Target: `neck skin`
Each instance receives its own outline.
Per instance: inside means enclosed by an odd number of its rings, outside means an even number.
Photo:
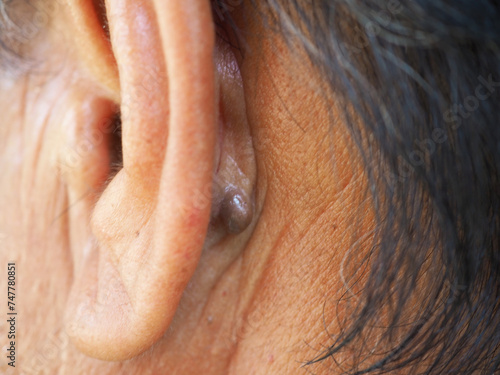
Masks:
[[[346,290],[341,275],[351,273],[344,260],[353,256],[348,249],[362,250],[372,227],[373,216],[359,157],[339,114],[335,96],[324,89],[321,79],[300,51],[291,52],[281,35],[266,30],[256,14],[242,14],[243,10],[234,10],[235,20],[245,19],[246,57],[215,42],[216,91],[220,100],[215,113],[225,119],[214,137],[213,172],[220,186],[214,183],[204,243],[192,275],[182,291],[166,330],[154,335],[140,353],[129,355],[127,361],[93,348],[105,328],[81,338],[82,328],[68,326],[68,315],[77,314],[81,297],[89,284],[102,282],[103,273],[86,273],[86,265],[106,258],[104,242],[90,223],[92,217],[119,182],[108,181],[109,168],[101,166],[110,141],[94,142],[87,152],[82,145],[88,117],[109,116],[124,101],[124,69],[136,69],[133,59],[122,67],[117,46],[112,46],[118,66],[118,70],[97,33],[81,33],[76,26],[74,9],[90,12],[87,1],[79,1],[55,7],[41,43],[31,51],[43,62],[42,73],[21,73],[21,78],[11,79],[6,72],[1,78],[0,105],[4,120],[0,138],[0,159],[4,182],[1,186],[0,205],[7,214],[0,217],[1,264],[16,260],[19,271],[18,307],[24,322],[19,325],[19,363],[25,374],[45,373],[100,374],[296,374],[305,372],[301,364],[316,357],[329,344],[344,317],[339,300]],[[253,210],[251,218],[232,231],[221,213],[227,186],[238,187]],[[151,200],[131,200],[120,224],[126,234],[134,232],[133,214],[140,204],[148,205]],[[121,12],[111,13],[112,4],[107,4],[113,42],[113,23],[124,22]],[[307,367],[309,371],[320,374],[338,370],[325,363]],[[60,155],[70,155],[79,150],[69,171],[61,167]],[[161,11],[144,0],[135,5],[147,12]],[[237,78],[224,73],[224,67],[237,65]],[[143,227],[140,236],[154,235],[154,228]],[[160,45],[164,30],[152,27]],[[124,144],[125,171],[131,157]],[[117,281],[127,274],[117,266]],[[60,36],[63,29],[75,35]],[[173,124],[164,139],[172,136]],[[175,78],[168,77],[167,90]],[[129,279],[122,282],[126,291]]]

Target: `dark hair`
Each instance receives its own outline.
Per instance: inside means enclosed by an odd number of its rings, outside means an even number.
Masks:
[[[300,42],[329,85],[353,110],[344,114],[350,131],[364,159],[377,216],[377,225],[373,246],[363,264],[370,266],[365,274],[352,274],[347,283],[346,299],[338,302],[349,304],[349,288],[363,282],[339,332],[331,333],[332,345],[304,365],[313,372],[314,364],[337,366],[346,374],[383,373],[402,370],[406,373],[433,374],[494,374],[500,367],[500,316],[498,311],[500,292],[500,257],[499,248],[500,222],[500,48],[500,2],[492,0],[267,0],[273,23],[292,45]]]

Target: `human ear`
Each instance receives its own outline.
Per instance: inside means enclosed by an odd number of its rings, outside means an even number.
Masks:
[[[209,0],[124,2],[120,0],[109,0],[107,4],[111,41],[120,79],[120,107],[122,118],[123,167],[109,183],[96,204],[92,214],[91,225],[96,251],[88,256],[83,271],[77,275],[68,305],[66,320],[69,334],[79,349],[91,356],[109,360],[124,360],[145,351],[161,337],[170,325],[184,290],[198,264],[210,222],[226,223],[228,233],[243,231],[252,219],[251,210],[255,171],[248,153],[238,157],[242,145],[247,145],[249,135],[245,126],[227,133],[225,140],[218,140],[220,125],[220,90],[232,85],[222,83],[214,63],[215,36]],[[235,123],[243,121],[240,109],[231,114]],[[244,172],[242,177],[232,178],[236,170]],[[214,171],[218,171],[218,183],[213,185]]]

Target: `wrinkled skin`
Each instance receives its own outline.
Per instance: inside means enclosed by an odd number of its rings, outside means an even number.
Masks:
[[[46,374],[306,374],[303,363],[315,357],[330,342],[344,311],[336,304],[344,290],[342,262],[358,233],[370,233],[371,216],[361,164],[338,112],[339,104],[299,49],[289,50],[281,34],[266,29],[251,5],[238,6],[231,14],[245,31],[247,46],[245,56],[215,36],[209,1],[106,0],[112,46],[105,39],[90,0],[60,0],[38,11],[17,10],[17,18],[27,20],[37,12],[47,12],[40,30],[21,45],[23,55],[36,62],[4,67],[0,79],[0,164],[2,168],[0,203],[1,289],[6,290],[6,263],[17,262],[17,368],[13,371],[1,360],[1,373]],[[119,107],[122,115],[123,168],[109,164],[117,158],[110,124]],[[330,361],[307,367],[316,374],[339,370]],[[6,325],[0,325],[0,343],[5,344]]]

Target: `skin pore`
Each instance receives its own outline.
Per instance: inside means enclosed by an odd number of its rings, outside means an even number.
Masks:
[[[372,206],[367,198],[362,163],[339,114],[339,101],[323,86],[321,78],[300,49],[290,47],[278,31],[265,25],[259,12],[268,12],[243,2],[231,13],[245,37],[245,54],[216,35],[209,0],[175,2],[110,0],[105,3],[111,43],[102,31],[102,8],[87,0],[60,0],[53,6],[37,3],[33,14],[45,11],[45,28],[23,45],[27,69],[5,66],[0,77],[1,112],[0,161],[2,168],[0,232],[2,265],[15,260],[18,270],[17,308],[19,315],[18,365],[25,374],[269,374],[330,373],[339,369],[329,361],[305,368],[301,367],[329,344],[345,313],[338,301],[345,292],[343,260],[356,239],[360,249],[373,227]],[[113,171],[113,120],[121,114],[123,167]],[[0,326],[0,337],[6,337],[5,325]],[[1,367],[1,373],[14,373],[11,368]]]

